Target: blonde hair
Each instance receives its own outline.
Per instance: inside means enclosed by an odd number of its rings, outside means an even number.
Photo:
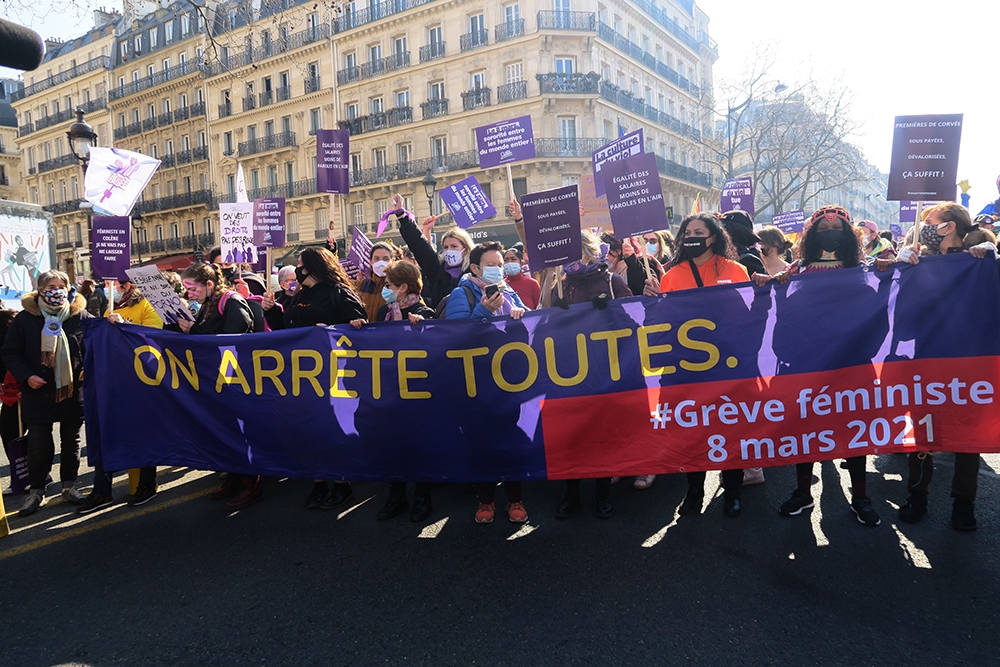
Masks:
[[[457,226],[453,226],[444,233],[441,240],[442,244],[446,238],[453,238],[457,240],[462,244],[466,251],[463,260],[463,269],[468,269],[469,263],[469,257],[475,244],[467,231]]]
[[[589,263],[596,261],[600,255],[600,238],[588,230],[581,230],[582,256]]]

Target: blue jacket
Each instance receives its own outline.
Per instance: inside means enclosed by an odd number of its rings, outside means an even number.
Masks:
[[[457,319],[486,318],[494,316],[482,303],[483,291],[471,278],[471,274],[465,274],[461,279],[457,287],[452,291],[447,300],[444,319]],[[507,301],[514,306],[527,310],[517,293],[505,283],[500,284]],[[471,290],[474,300],[475,306],[470,308],[468,289]]]

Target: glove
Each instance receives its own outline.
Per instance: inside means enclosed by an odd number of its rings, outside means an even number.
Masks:
[[[897,256],[897,261],[903,263],[909,263],[911,258],[915,255],[915,251],[912,246],[906,246],[901,250],[900,250]]]
[[[600,310],[606,310],[609,298],[607,294],[603,293],[593,298],[592,303],[595,309]]]
[[[569,310],[569,305],[565,299],[566,298],[562,298],[557,297],[552,300],[552,306],[561,308],[565,310]]]

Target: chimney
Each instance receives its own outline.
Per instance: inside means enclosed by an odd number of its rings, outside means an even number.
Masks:
[[[44,40],[45,47],[46,53],[52,52],[63,44],[63,40],[56,38],[51,38],[51,37]]]
[[[108,11],[105,7],[102,7],[93,11],[94,27],[97,28],[117,20],[121,17],[117,10]]]

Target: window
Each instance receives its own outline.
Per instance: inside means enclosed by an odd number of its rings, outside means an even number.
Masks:
[[[576,116],[568,116],[564,117],[559,117],[560,147],[561,154],[573,154],[576,150],[576,140],[577,136],[576,123]]]
[[[315,238],[323,238],[326,236],[328,221],[329,223],[329,216],[328,209],[317,209],[315,212],[314,224]]]
[[[404,108],[410,106],[410,94],[408,90],[403,91],[397,91],[395,94],[395,108]]]
[[[158,146],[155,144],[150,144],[149,149],[149,155],[154,158],[158,158]]]
[[[170,231],[172,239],[177,239],[180,235],[179,223],[175,222],[172,222]]]
[[[235,178],[235,174],[229,174],[226,176],[227,190],[229,197],[234,197],[236,192]]]
[[[523,63],[518,62],[506,65],[505,70],[505,80],[507,84],[517,83],[523,81]]]
[[[355,203],[353,206],[353,225],[362,229],[364,229],[365,220],[364,217],[364,207],[363,203]]]
[[[268,120],[264,122],[264,136],[270,137],[274,135],[274,120]]]
[[[294,162],[286,162],[285,165],[285,173],[286,183],[290,184],[294,182]]]
[[[179,97],[179,102],[180,108],[186,108],[188,105],[188,98],[186,93],[182,93]]]
[[[513,4],[509,4],[503,7],[504,21],[509,24],[517,22],[520,18],[520,11],[519,4],[515,3]]]
[[[248,125],[246,128],[246,137],[248,141],[252,141],[257,138],[256,129],[256,125]]]
[[[440,100],[445,99],[444,81],[429,83],[429,91],[428,98],[431,100]]]
[[[199,139],[198,143],[199,147],[203,147],[207,146],[207,136],[205,131],[201,131],[199,134]]]
[[[647,106],[652,107],[653,105],[653,92],[652,87],[646,86],[644,90],[644,99]]]
[[[574,59],[571,57],[557,57],[555,61],[555,72],[559,75],[558,79],[570,78],[575,69],[574,64]]]
[[[397,162],[403,164],[410,162],[412,158],[412,144],[397,144]]]
[[[224,155],[232,155],[234,151],[233,150],[233,136],[231,131],[223,133],[223,151]]]
[[[281,118],[282,132],[287,134],[292,131],[292,127],[291,116],[285,116]]]
[[[140,113],[138,109],[133,109],[132,112],[132,123],[137,125],[140,121]]]
[[[80,199],[79,188],[79,182],[77,177],[73,177],[71,180],[71,191],[73,199]]]
[[[128,46],[127,42],[120,42],[120,60],[123,62],[127,61],[128,53]]]
[[[470,90],[480,90],[486,88],[486,72],[484,70],[479,72],[470,73]]]
[[[259,169],[251,169],[250,172],[250,189],[254,190],[258,190],[260,187],[260,173]]]
[[[359,106],[357,102],[346,103],[345,110],[345,115],[347,120],[351,120],[356,119],[359,115]]]
[[[171,103],[169,98],[162,100],[162,105],[163,113],[167,114],[171,112]]]
[[[141,54],[142,48],[142,40],[141,36],[136,36],[134,39],[134,54],[137,55]]]
[[[382,49],[381,44],[376,44],[369,47],[368,53],[369,59],[368,57],[369,63],[374,63],[378,61],[382,60]]]
[[[615,138],[614,127],[613,123],[609,120],[604,120],[603,122],[604,132],[603,136],[605,140],[610,140]]]
[[[388,212],[390,199],[380,199],[376,201],[376,217],[380,219],[384,214]]]
[[[171,62],[170,59],[164,59],[161,64],[162,66],[162,71],[166,71],[170,70],[171,66]]]
[[[479,35],[486,32],[485,19],[483,14],[469,16],[469,32],[474,35],[473,42],[477,44],[485,43],[485,34]],[[483,41],[476,41],[481,36]]]
[[[387,166],[387,153],[385,148],[377,148],[373,150],[373,166],[383,174]]]
[[[271,165],[267,167],[267,182],[268,186],[273,187],[278,186],[278,169],[276,165]]]
[[[309,111],[310,134],[315,134],[317,130],[322,128],[321,112],[321,108],[314,108]]]
[[[157,225],[155,228],[155,233],[154,238],[158,241],[163,241],[163,229],[162,225]]]
[[[164,147],[164,151],[165,155],[172,155],[174,152],[174,145],[173,140],[166,140]]]
[[[398,37],[393,40],[393,54],[399,58],[402,58],[407,51],[407,39],[404,35],[403,37]]]
[[[574,176],[562,175],[562,186],[564,187],[574,185],[579,186],[580,182],[580,176]]]
[[[156,49],[158,40],[157,39],[157,28],[154,28],[149,31],[149,38],[148,38],[150,50]]]
[[[173,42],[175,23],[171,22],[164,26],[165,32],[165,44],[169,44]]]
[[[351,170],[352,174],[359,177],[362,170],[362,158],[360,153],[351,153]]]
[[[182,36],[187,36],[190,32],[190,15],[183,15],[181,18],[181,30]]]
[[[356,69],[357,63],[356,53],[350,53],[344,54],[344,68],[350,70]]]
[[[378,97],[369,99],[370,111],[371,114],[376,114],[384,112],[384,101],[382,97]]]
[[[433,158],[443,158],[447,156],[447,136],[439,136],[431,138],[431,152]]]
[[[195,224],[194,220],[188,220],[186,227],[187,232],[187,236],[192,237],[196,234],[195,228]]]
[[[205,217],[207,218],[203,218],[203,222],[202,231],[205,234],[212,234],[212,223],[211,218]]]
[[[434,45],[442,43],[443,39],[442,34],[442,26],[436,26],[428,29],[427,37],[427,41],[429,45]]]

